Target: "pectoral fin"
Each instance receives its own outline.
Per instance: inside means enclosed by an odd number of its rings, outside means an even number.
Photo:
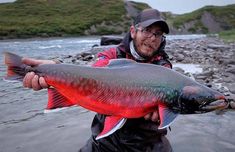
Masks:
[[[168,107],[160,105],[159,108],[160,126],[159,124],[158,130],[159,129],[163,129],[168,127],[172,124],[174,120],[177,116],[178,114],[173,112],[173,111],[168,108]]]
[[[126,118],[119,117],[115,116],[106,116],[104,124],[104,127],[102,131],[96,138],[96,140],[106,137],[110,135],[119,129],[125,124],[126,120]]]

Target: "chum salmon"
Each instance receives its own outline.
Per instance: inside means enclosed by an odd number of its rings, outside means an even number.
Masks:
[[[147,114],[158,110],[159,114],[160,124],[158,128],[162,129],[167,127],[171,124],[178,114],[193,114],[209,112],[217,109],[224,108],[228,105],[224,95],[217,91],[207,87],[171,69],[161,66],[149,64],[139,63],[132,60],[124,59],[120,59],[110,60],[109,64],[105,67],[95,67],[64,64],[43,64],[32,67],[22,63],[22,57],[12,53],[4,52],[5,62],[7,66],[7,75],[4,80],[15,80],[22,81],[22,80],[27,72],[34,72],[45,79],[47,83],[51,86],[48,90],[49,100],[49,108],[61,107],[65,106],[78,105],[95,112],[106,115],[103,131],[95,138],[98,139],[108,136],[123,126],[128,118],[137,118],[145,116]]]

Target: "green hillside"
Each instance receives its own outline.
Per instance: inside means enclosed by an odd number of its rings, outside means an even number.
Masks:
[[[187,14],[179,15],[169,18],[170,22],[171,22],[173,27],[177,29],[184,28],[186,24],[189,24],[188,26],[189,26],[187,30],[192,33],[208,33],[213,27],[217,26],[218,29],[223,30],[230,30],[235,28],[235,4],[231,5],[223,6],[207,6]],[[204,16],[207,15],[204,20],[203,21],[203,16]],[[211,20],[215,22],[210,23]],[[191,26],[190,27],[190,22],[191,22]],[[216,25],[213,24],[216,23]]]
[[[97,35],[110,34],[120,34],[127,31],[134,15],[138,12],[149,7],[147,4],[130,1],[116,0],[18,0],[13,3],[6,3],[0,4],[0,39],[19,38],[65,36]],[[179,15],[175,15],[169,12],[162,12],[162,15],[170,25],[171,34],[209,33],[218,33],[222,31],[235,29],[235,3],[234,5],[222,6],[218,7],[212,6],[207,6],[187,14]]]
[[[0,4],[0,38],[18,38],[33,37],[64,36],[68,36],[83,35],[86,33],[83,31],[90,29],[92,26],[96,28],[92,34],[112,34],[125,32],[130,22],[130,18],[126,14],[123,0],[17,0],[16,2],[10,3]],[[112,25],[111,28],[107,28],[107,26],[103,26],[95,27],[99,24]],[[146,7],[143,3],[137,6],[142,9]],[[120,26],[123,28],[115,28]],[[86,34],[90,34],[89,32]]]

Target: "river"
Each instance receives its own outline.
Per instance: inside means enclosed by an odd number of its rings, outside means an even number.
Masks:
[[[0,152],[42,152],[40,151],[74,152],[78,150],[86,141],[89,137],[90,133],[90,126],[94,113],[86,110],[80,107],[71,107],[55,112],[45,113],[44,109],[47,103],[47,90],[35,91],[29,89],[23,88],[21,83],[8,83],[2,80],[5,74],[6,67],[3,64],[3,58],[1,54],[0,59],[0,115]],[[231,121],[234,119],[234,112],[228,111],[219,113],[214,112],[198,115],[179,115],[171,127],[172,131],[169,131],[167,136],[175,152],[230,152],[235,150],[235,121]],[[0,53],[7,51],[13,52],[18,54],[24,56],[46,59],[56,56],[74,54],[88,50],[94,45],[100,43],[100,36],[95,37],[63,38],[38,39],[16,40],[10,40],[0,41]],[[205,37],[205,35],[183,35],[179,36],[168,36],[167,39],[188,39]]]

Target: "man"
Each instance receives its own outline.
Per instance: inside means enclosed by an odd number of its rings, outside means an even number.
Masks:
[[[109,49],[102,52],[98,54],[98,61],[92,66],[106,66],[110,59],[121,58],[125,58],[132,59],[138,62],[161,65],[171,68],[172,67],[171,63],[167,60],[168,56],[164,51],[164,48],[166,43],[164,33],[169,34],[169,29],[167,23],[161,19],[160,14],[157,10],[153,9],[148,9],[141,12],[136,18],[133,25],[131,25],[130,30],[124,38],[122,42],[118,47]],[[171,147],[168,141],[165,137],[167,131],[166,129],[158,130],[158,111],[148,114],[144,118],[132,119],[128,119],[124,126],[109,136],[95,141],[95,137],[102,131],[104,124],[104,120],[106,116],[98,114],[94,117],[91,128],[92,132],[92,135],[85,145],[80,151],[83,152],[103,151],[107,152],[114,151],[122,152],[127,151],[137,151],[141,152],[146,151],[172,151]],[[24,86],[35,90],[39,90],[43,88],[47,88],[48,86],[43,78],[38,76],[31,72],[26,75],[23,81]],[[46,64],[52,64],[56,62],[47,60],[36,60],[27,58],[22,60],[27,64],[31,65]]]

